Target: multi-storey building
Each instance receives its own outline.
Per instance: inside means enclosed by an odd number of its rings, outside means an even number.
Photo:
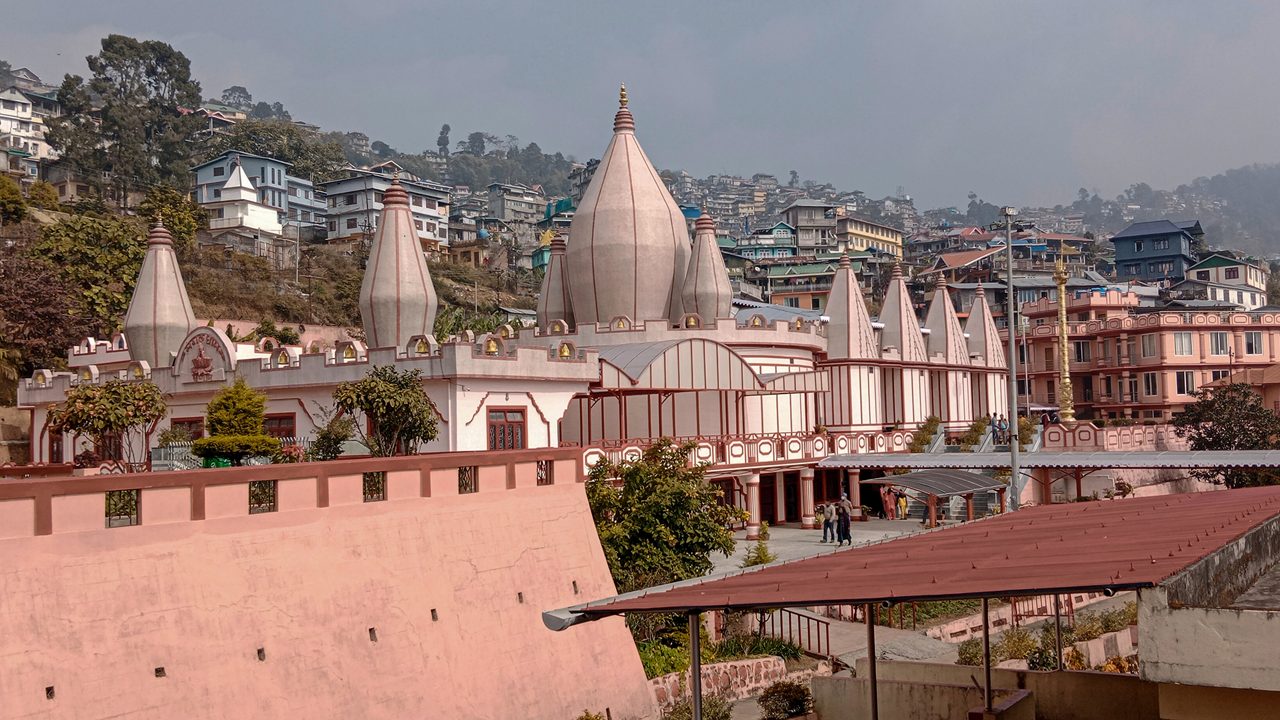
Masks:
[[[543,217],[546,199],[542,193],[527,186],[519,184],[495,183],[488,185],[488,212],[490,216],[507,223],[534,225]]]
[[[740,240],[733,249],[736,254],[753,260],[790,258],[796,255],[795,229],[786,223],[778,222],[771,226],[758,229]]]
[[[835,236],[841,250],[854,252],[871,251],[887,254],[899,259],[903,258],[903,232],[893,227],[858,217],[843,216],[837,218]]]
[[[1137,294],[1111,290],[1072,292],[1067,299],[1069,369],[1079,418],[1130,418],[1155,421],[1166,420],[1193,401],[1192,394],[1204,385],[1246,368],[1268,367],[1280,360],[1280,315],[1233,310],[1191,310],[1144,306]],[[1060,375],[1056,299],[1047,297],[1020,306],[1029,327],[1019,338],[1019,386],[1023,406],[1057,406],[1056,393]]]
[[[450,209],[450,189],[444,185],[422,181],[403,171],[394,163],[384,163],[368,169],[348,168],[344,177],[320,183],[328,202],[327,215],[327,238],[329,242],[351,242],[371,237],[378,224],[383,206],[383,197],[398,173],[402,184],[409,196],[414,228],[425,251],[437,251],[448,242],[448,220]]]
[[[258,192],[258,204],[276,209],[281,224],[308,225],[323,225],[325,220],[325,203],[323,193],[317,191],[311,180],[294,176],[290,172],[293,164],[274,158],[232,150],[192,167],[192,200],[198,204],[214,206],[223,200],[224,188],[238,166]]]
[[[38,161],[54,159],[57,155],[46,142],[44,117],[37,114],[35,104],[29,95],[15,86],[0,91],[0,149],[10,149],[28,153],[30,157]]]
[[[1210,254],[1188,269],[1185,280],[1173,286],[1170,290],[1182,297],[1234,303],[1247,310],[1253,310],[1268,304],[1267,291],[1270,272],[1264,263],[1255,260],[1236,257],[1233,253],[1222,251]]]
[[[1184,279],[1188,268],[1194,264],[1194,248],[1204,233],[1198,221],[1181,221],[1158,220],[1135,223],[1109,239],[1115,248],[1116,279],[1127,280],[1135,279],[1150,282],[1177,283]]]
[[[784,221],[795,229],[796,233],[798,255],[815,255],[819,253],[833,251],[836,246],[836,229],[837,221],[835,213],[836,205],[829,202],[809,199],[798,199],[784,209],[782,214]]]
[[[583,194],[599,164],[599,159],[592,159],[585,163],[573,163],[569,176],[570,193],[575,205],[581,202]]]

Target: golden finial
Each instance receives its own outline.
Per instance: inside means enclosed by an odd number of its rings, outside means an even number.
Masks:
[[[620,85],[619,98],[620,107],[626,108],[628,104],[628,97],[626,87],[624,83]]]

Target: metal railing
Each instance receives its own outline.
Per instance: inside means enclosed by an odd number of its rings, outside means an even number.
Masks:
[[[762,624],[763,634],[789,642],[799,647],[808,654],[822,658],[830,657],[830,622],[822,618],[800,613],[786,608],[782,608],[769,614]]]

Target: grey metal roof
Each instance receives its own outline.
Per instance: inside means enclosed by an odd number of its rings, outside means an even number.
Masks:
[[[877,484],[899,486],[941,498],[992,490],[1005,487],[1005,483],[995,480],[989,476],[970,471],[943,469],[930,469],[864,480],[863,484]]]
[[[646,343],[633,343],[610,346],[603,346],[599,348],[599,358],[612,364],[633,380],[639,377],[651,363],[669,349],[683,341],[682,339],[675,339]]]
[[[1176,469],[1205,468],[1280,467],[1280,450],[1236,450],[1232,451],[1094,451],[1085,452],[1045,451],[1022,454],[1020,464],[1023,469],[1049,468],[1083,468]],[[818,463],[818,467],[839,468],[864,468],[957,469],[997,469],[1009,467],[1009,455],[1005,453],[981,452],[971,453],[957,452],[953,453],[886,453],[846,454],[829,456]]]
[[[1180,233],[1194,234],[1199,228],[1199,221],[1171,221],[1164,219],[1160,220],[1136,222],[1111,237],[1112,240],[1133,237],[1142,237],[1159,234]]]

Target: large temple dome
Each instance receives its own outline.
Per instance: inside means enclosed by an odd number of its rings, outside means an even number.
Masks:
[[[573,309],[578,323],[606,322],[621,315],[636,321],[678,318],[684,311],[680,292],[691,251],[685,218],[635,137],[635,127],[623,87],[614,124],[614,134],[583,197],[571,225],[566,258]]]

